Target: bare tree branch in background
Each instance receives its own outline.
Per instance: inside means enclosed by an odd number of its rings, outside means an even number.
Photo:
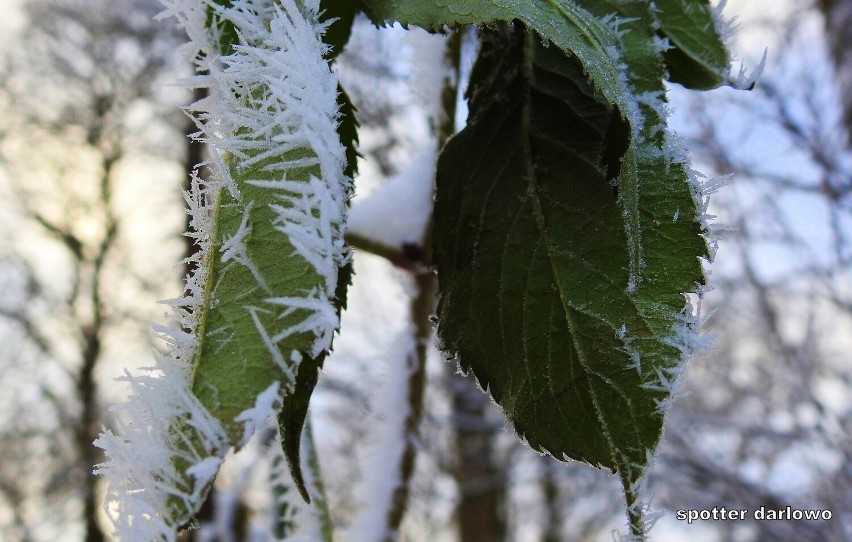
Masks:
[[[121,167],[131,154],[148,150],[163,153],[156,130],[173,130],[163,118],[161,82],[175,76],[174,37],[152,18],[161,9],[155,0],[90,1],[48,0],[25,5],[26,24],[16,48],[6,59],[2,100],[6,111],[2,159],[17,203],[15,231],[32,239],[44,239],[52,249],[29,251],[28,260],[51,251],[68,263],[69,282],[32,277],[38,291],[20,292],[28,301],[17,309],[2,308],[0,316],[18,325],[27,341],[38,348],[37,363],[60,365],[69,381],[52,394],[57,432],[69,431],[73,456],[36,454],[43,461],[70,461],[63,491],[80,499],[85,542],[104,541],[98,521],[99,508],[92,468],[101,461],[100,452],[92,444],[104,422],[97,373],[103,359],[106,334],[117,324],[125,310],[117,300],[126,283],[116,280],[125,223],[116,199]],[[27,252],[24,239],[18,238],[16,246],[3,246],[5,253]],[[26,308],[36,304],[39,296],[50,307],[37,315]],[[17,441],[3,443],[4,450],[23,446]],[[10,433],[3,436],[16,439],[26,437]],[[20,344],[13,349],[22,352],[26,349]],[[64,276],[60,268],[54,275]]]
[[[706,328],[716,335],[715,348],[692,363],[686,381],[689,396],[673,408],[655,478],[658,498],[670,509],[708,509],[725,506],[731,509],[827,509],[834,515],[831,521],[755,521],[711,522],[721,540],[800,541],[842,541],[852,536],[852,443],[850,439],[852,374],[847,351],[852,319],[849,280],[852,269],[852,150],[843,132],[852,126],[850,31],[852,24],[852,2],[841,0],[818,3],[826,12],[831,59],[819,58],[819,14],[807,3],[800,3],[781,21],[769,27],[779,38],[773,64],[751,96],[693,98],[687,103],[690,141],[701,169],[712,175],[735,174],[733,184],[714,197],[715,212],[727,227],[719,231],[722,243],[711,281],[715,286],[706,303],[715,313]],[[838,75],[839,93],[826,73]]]

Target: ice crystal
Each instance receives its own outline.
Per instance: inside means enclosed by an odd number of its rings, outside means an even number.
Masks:
[[[185,513],[202,501],[229,444],[221,426],[188,390],[185,372],[177,355],[158,358],[157,368],[148,368],[140,375],[127,374],[125,378],[133,390],[130,400],[120,408],[121,419],[115,434],[107,430],[94,443],[105,451],[107,462],[98,466],[94,472],[110,479],[106,510],[116,529],[116,533],[122,542],[149,542],[153,540],[173,539],[178,526],[167,511],[173,508]],[[182,344],[171,351],[179,350]]]

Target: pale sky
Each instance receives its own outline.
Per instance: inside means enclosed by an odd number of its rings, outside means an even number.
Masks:
[[[21,24],[22,20],[20,9],[20,5],[22,4],[22,0],[0,0],[0,3],[3,7],[3,15],[0,19],[0,41],[4,41],[9,31],[14,29]]]

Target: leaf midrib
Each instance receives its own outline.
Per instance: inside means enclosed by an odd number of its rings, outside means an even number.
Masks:
[[[524,91],[521,107],[521,122],[522,128],[520,137],[525,166],[528,170],[526,176],[528,183],[527,189],[537,229],[545,247],[553,279],[556,285],[569,334],[572,338],[571,342],[587,382],[587,388],[603,435],[607,443],[613,464],[620,468],[617,451],[591,379],[592,371],[584,352],[580,345],[579,336],[576,332],[576,327],[571,314],[571,310],[564,296],[564,290],[556,265],[555,255],[547,234],[540,197],[537,188],[537,178],[532,167],[533,161],[530,124],[531,118],[531,100],[529,99],[534,61],[535,33],[525,32],[524,39],[522,64]],[[525,360],[525,365],[529,368],[529,360]]]

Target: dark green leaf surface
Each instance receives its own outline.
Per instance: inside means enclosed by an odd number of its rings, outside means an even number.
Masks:
[[[240,192],[240,200],[223,189],[218,204],[209,274],[209,299],[215,299],[202,318],[198,353],[192,378],[192,389],[204,406],[222,422],[233,445],[241,441],[243,428],[233,418],[254,405],[255,398],[271,384],[284,376],[265,345],[255,320],[266,330],[283,329],[304,320],[308,313],[296,309],[283,318],[276,310],[247,311],[246,307],[264,307],[270,294],[298,296],[317,287],[323,280],[305,259],[300,256],[287,238],[274,228],[275,214],[269,204],[280,203],[273,192],[243,180],[305,180],[320,175],[319,165],[282,171],[273,166],[282,161],[315,156],[311,149],[306,148],[245,167],[238,158],[232,157],[231,174]],[[299,333],[277,343],[275,347],[283,359],[290,360],[290,352],[297,351],[303,354],[291,389],[281,393],[281,408],[278,419],[283,449],[297,488],[306,501],[310,499],[301,473],[300,441],[310,401],[326,352],[314,357],[309,355],[314,338],[313,333]],[[348,39],[357,6],[354,2],[330,0],[322,3],[323,20],[338,19],[329,25],[323,39],[332,49],[331,59],[340,52]],[[341,114],[337,132],[346,150],[347,166],[344,174],[351,178],[357,171],[357,121],[354,107],[343,89],[338,86],[338,102]],[[249,266],[222,261],[221,244],[235,235],[244,221],[252,231],[243,241],[247,256],[267,287],[256,286],[258,278]],[[224,55],[231,52],[240,38],[234,26],[208,11],[208,26],[218,25],[221,33],[219,46]],[[334,302],[339,314],[346,304],[346,293],[352,277],[352,265],[340,269]],[[229,6],[231,0],[215,0],[219,4]]]
[[[359,2],[356,0],[320,0],[320,22],[325,22],[334,19],[329,25],[326,30],[323,37],[323,41],[330,46],[330,54],[327,56],[331,59],[336,58],[342,51],[348,41],[351,34],[352,25],[355,17],[360,10]]]
[[[718,32],[708,0],[656,0],[655,4],[660,25],[661,32],[669,38],[673,47],[664,53],[670,80],[695,89],[706,89],[718,87],[726,82],[730,61],[729,54]]]
[[[705,0],[670,0],[658,11],[651,2],[608,0],[363,0],[367,13],[377,25],[395,21],[440,30],[448,26],[519,21],[542,37],[487,45],[475,68],[469,126],[444,149],[439,166],[435,245],[442,291],[440,335],[446,348],[492,392],[520,433],[535,447],[618,471],[624,485],[634,535],[643,531],[635,487],[662,432],[662,408],[686,350],[685,293],[695,291],[704,278],[699,258],[707,254],[685,157],[666,131],[665,81],[670,70],[675,80],[700,89],[720,84],[728,59]],[[559,60],[533,41],[543,38],[572,60]],[[665,57],[660,34],[668,36],[675,48]],[[565,95],[566,89],[584,87],[586,96]],[[590,113],[605,108],[606,116]]]
[[[487,33],[472,77],[469,125],[446,145],[439,162],[435,216],[434,247],[442,293],[439,334],[444,350],[457,354],[462,368],[472,372],[503,408],[519,434],[535,448],[617,471],[628,489],[642,473],[648,455],[660,438],[663,416],[658,406],[669,394],[657,385],[660,376],[678,367],[682,353],[669,341],[686,302],[682,292],[691,291],[703,279],[699,259],[705,249],[695,217],[695,207],[682,166],[658,160],[636,160],[634,166],[643,189],[634,188],[640,240],[631,240],[622,182],[616,191],[608,177],[625,167],[615,162],[628,143],[620,114],[589,82],[578,59],[553,47],[543,47],[539,36],[505,29]],[[641,242],[643,259],[638,278],[632,277],[632,243]]]
[[[253,406],[258,395],[272,383],[284,379],[284,374],[273,358],[259,329],[263,327],[270,335],[306,320],[310,313],[301,309],[292,311],[285,317],[266,300],[274,295],[299,295],[322,285],[322,278],[307,260],[299,255],[286,236],[275,229],[276,214],[271,204],[281,204],[276,192],[243,180],[280,180],[285,173],[275,166],[283,161],[313,156],[310,149],[305,148],[258,162],[246,168],[238,158],[231,159],[232,176],[241,194],[238,200],[227,190],[221,190],[213,235],[215,244],[211,256],[208,284],[210,289],[207,299],[214,300],[204,313],[199,335],[198,353],[191,387],[204,406],[220,420],[234,445],[242,439],[243,424],[233,421],[240,413]],[[275,343],[280,358],[292,364],[291,351],[301,351],[307,367],[319,364],[322,359],[312,360],[308,354],[315,339],[314,333],[297,333]],[[221,246],[240,231],[242,223],[251,231],[242,240],[249,266],[232,259],[226,261]],[[304,180],[320,174],[318,164],[308,167],[286,169],[287,179]]]

